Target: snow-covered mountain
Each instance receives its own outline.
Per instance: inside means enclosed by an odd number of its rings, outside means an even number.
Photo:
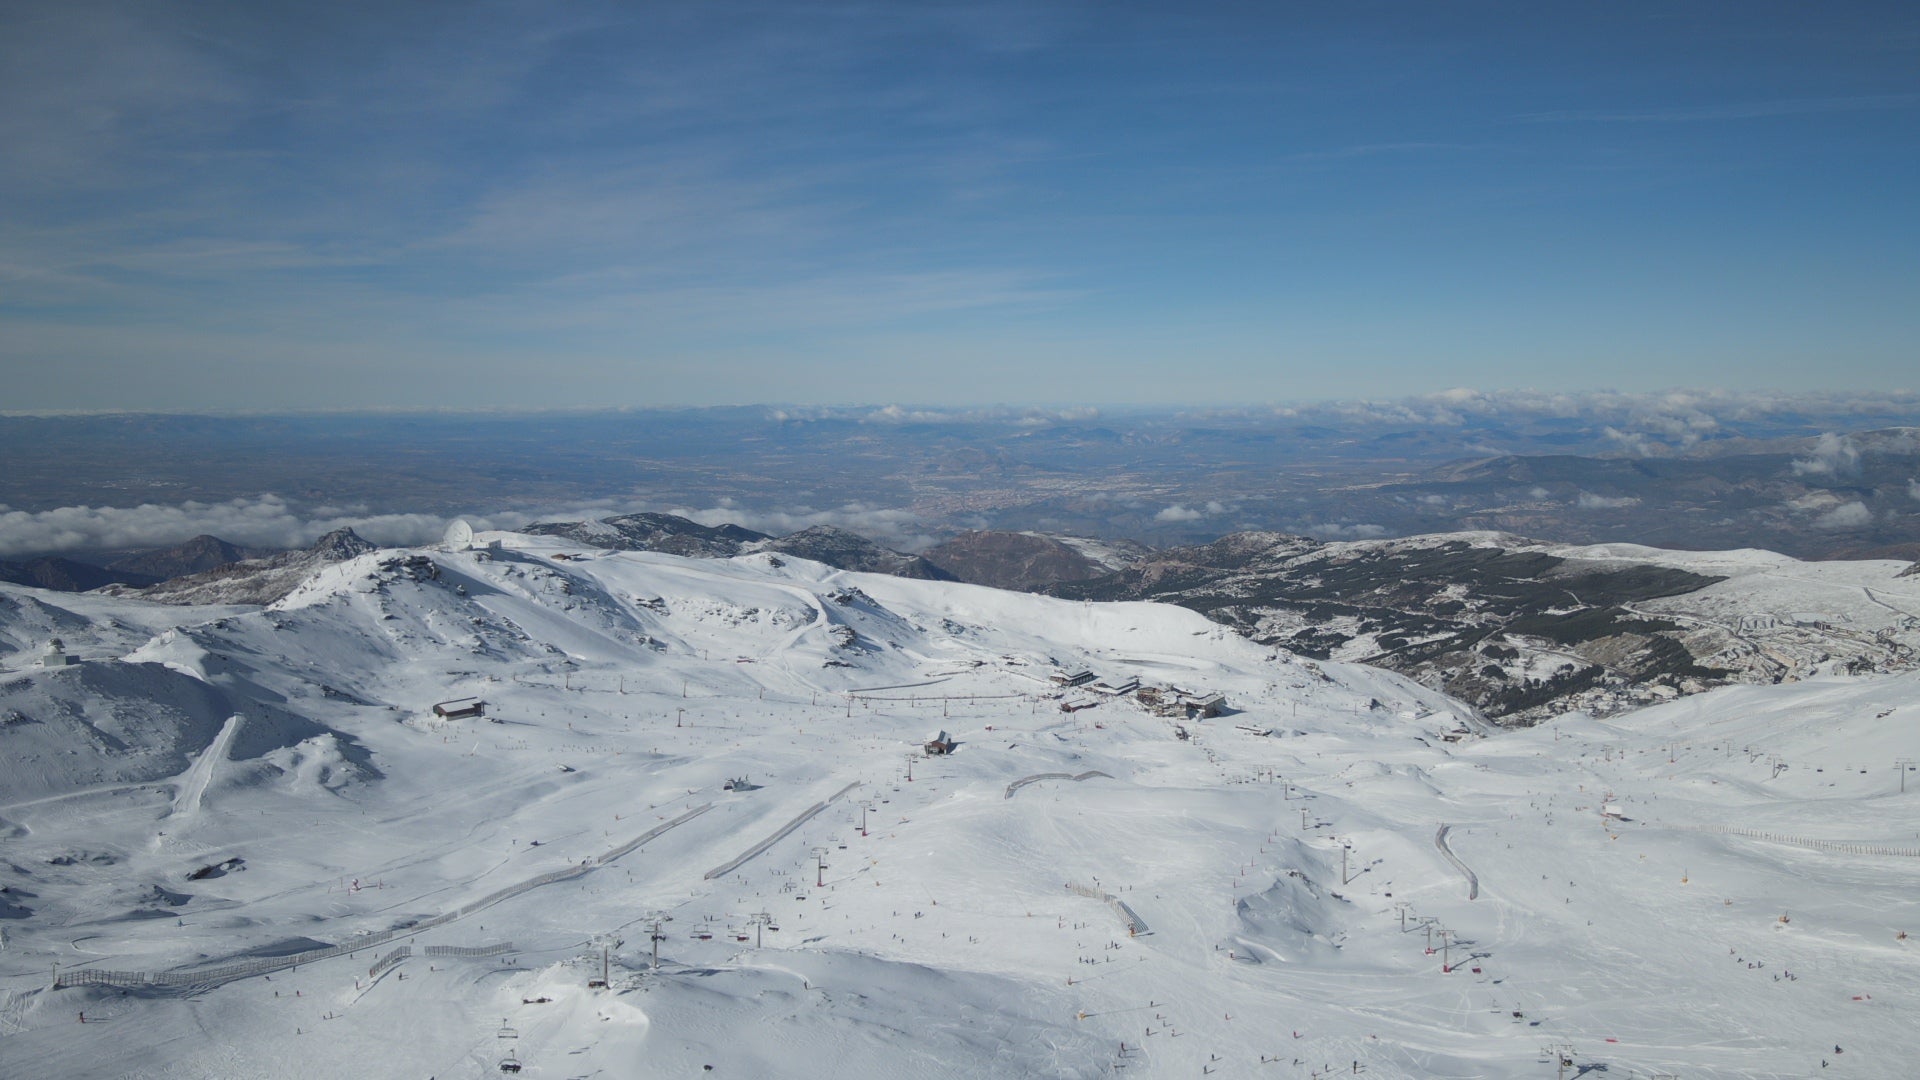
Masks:
[[[1899,1077],[1920,1050],[1912,1018],[1920,970],[1904,932],[1920,923],[1920,779],[1893,765],[1920,756],[1920,676],[1819,676],[1787,686],[1732,687],[1602,721],[1573,715],[1521,732],[1494,731],[1467,706],[1390,671],[1295,658],[1167,604],[1082,602],[835,569],[785,553],[694,559],[650,552],[582,552],[573,538],[484,534],[476,551],[376,550],[319,568],[272,605],[209,608],[0,588],[0,1074],[45,1076],[485,1076],[510,1063],[545,1076],[1219,1076],[1541,1077],[1543,1049],[1609,1075]],[[55,635],[76,664],[38,658]]]
[[[1780,682],[1833,672],[1901,672],[1920,666],[1920,589],[1903,562],[1884,560],[1806,562],[1767,551],[1687,552],[1627,544],[1551,545],[1499,532],[1469,532],[1362,541],[1327,542],[1275,533],[1237,533],[1205,545],[1160,551],[1106,577],[1056,583],[1046,590],[1069,598],[1152,600],[1192,607],[1258,641],[1304,654],[1388,667],[1473,704],[1501,724],[1522,725],[1578,709],[1603,716],[1731,682]]]
[[[143,588],[116,585],[103,588],[110,595],[133,597],[164,603],[188,605],[227,604],[270,604],[282,598],[320,568],[371,552],[376,546],[353,532],[352,528],[341,528],[322,536],[311,547],[216,565],[213,569],[177,576]]]

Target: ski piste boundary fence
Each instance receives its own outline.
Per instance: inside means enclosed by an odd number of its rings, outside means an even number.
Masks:
[[[1477,874],[1452,852],[1448,839],[1451,825],[1442,823],[1435,834],[1435,844],[1440,853],[1466,878],[1468,885],[1468,900],[1477,900],[1479,887]]]
[[[777,831],[734,858],[709,871],[703,876],[703,880],[712,880],[722,877],[755,858],[786,837],[860,785],[859,781],[847,785],[831,796],[807,808]]]
[[[511,941],[482,946],[427,945],[423,951],[427,957],[451,957],[482,958],[505,954],[514,951]]]
[[[1011,799],[1016,792],[1023,787],[1042,780],[1057,779],[1079,782],[1096,777],[1112,778],[1109,774],[1094,769],[1078,774],[1062,772],[1049,772],[1022,777],[1008,784],[1003,798]]]
[[[1920,847],[1916,847],[1799,837],[1769,831],[1730,826],[1692,825],[1669,824],[1659,827],[1706,834],[1728,835],[1838,854],[1873,856],[1920,857]]]
[[[1064,887],[1075,894],[1105,902],[1119,915],[1128,930],[1130,936],[1141,936],[1151,933],[1150,929],[1131,907],[1117,897],[1100,889],[1071,882]]]
[[[395,966],[403,960],[411,956],[412,950],[411,945],[402,945],[381,958],[368,969],[369,978],[377,979],[381,974]]]
[[[438,916],[406,926],[359,935],[341,944],[278,956],[257,958],[210,967],[178,969],[157,972],[119,971],[82,968],[56,972],[52,988],[94,985],[167,988],[194,987],[208,988],[249,977],[276,972],[373,948],[442,926],[542,886],[583,876],[629,853],[667,831],[712,809],[712,802],[694,808],[603,854],[600,858],[536,876],[501,889]],[[486,946],[496,952],[434,954],[437,948],[460,948],[451,946],[428,946],[429,955],[459,955],[488,956],[510,951],[510,945]],[[395,958],[391,953],[382,963]]]

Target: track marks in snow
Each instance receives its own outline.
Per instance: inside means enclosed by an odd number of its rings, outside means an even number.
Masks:
[[[219,763],[227,758],[230,746],[244,721],[242,716],[235,714],[227,719],[222,728],[199,758],[182,774],[180,791],[175,800],[171,817],[178,819],[190,819],[197,815],[204,794]]]

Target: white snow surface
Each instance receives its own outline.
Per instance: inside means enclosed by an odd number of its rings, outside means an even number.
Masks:
[[[1818,677],[1789,685],[1732,687],[1605,720],[1571,715],[1534,729],[1448,743],[1442,733],[1478,725],[1466,707],[1387,672],[1272,653],[1177,607],[1070,602],[949,583],[847,573],[782,555],[705,561],[633,552],[575,558],[577,544],[489,533],[503,551],[381,551],[330,567],[271,608],[190,609],[0,588],[0,640],[13,645],[0,694],[0,1077],[482,1077],[510,1058],[536,1077],[1549,1076],[1548,1047],[1607,1077],[1907,1077],[1920,1056],[1920,964],[1902,930],[1920,931],[1920,775],[1895,769],[1920,754],[1920,676]],[[1121,698],[1058,691],[1048,675],[1075,669],[1226,695],[1231,715],[1174,722]],[[396,930],[377,948],[205,986],[73,984],[87,972],[163,973],[299,952]],[[54,632],[86,663],[42,672],[23,659]],[[485,718],[437,719],[432,703],[484,698]],[[944,729],[960,744],[951,756],[923,757],[920,745]],[[495,946],[496,956],[428,955],[428,946]],[[374,975],[375,961],[404,945],[412,954]]]

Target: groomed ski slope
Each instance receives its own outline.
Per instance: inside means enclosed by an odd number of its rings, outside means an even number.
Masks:
[[[509,1057],[529,1076],[1200,1076],[1542,1077],[1555,1071],[1543,1048],[1611,1077],[1899,1077],[1920,1057],[1912,929],[1920,929],[1920,857],[1855,855],[1752,838],[1761,833],[1887,849],[1920,845],[1920,773],[1899,794],[1895,760],[1920,756],[1916,678],[1836,679],[1723,690],[1600,722],[1573,715],[1535,729],[1449,744],[1464,708],[1386,672],[1275,655],[1180,609],[1144,604],[1086,605],[957,585],[843,573],[783,556],[697,561],[505,536],[499,552],[381,552],[332,567],[271,609],[186,611],[168,628],[149,606],[91,598],[64,631],[90,674],[0,673],[0,753],[32,747],[34,787],[0,787],[0,1075],[492,1077]],[[592,866],[379,948],[204,990],[54,984],[53,971],[174,972],[407,930],[511,886]],[[1053,672],[1079,669],[1225,694],[1234,716],[1174,722],[1124,697],[1065,692],[1094,706],[1063,714]],[[10,589],[11,610],[58,623],[56,595]],[[471,696],[487,701],[485,719],[436,720],[432,703]],[[515,945],[496,957],[426,956],[426,946]],[[53,722],[86,736],[57,756],[35,732]],[[941,729],[960,742],[953,756],[925,758],[919,746]],[[1435,840],[1444,822],[1446,847],[1477,876],[1477,900]],[[630,841],[708,802],[714,808],[635,846]],[[399,943],[413,954],[374,978],[369,969]],[[1008,786],[1043,773],[1075,781]]]

